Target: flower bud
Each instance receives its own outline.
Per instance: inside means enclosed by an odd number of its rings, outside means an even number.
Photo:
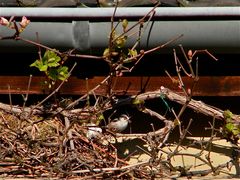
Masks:
[[[188,58],[191,59],[193,54],[192,50],[189,50],[188,53]]]
[[[9,21],[5,18],[4,17],[0,17],[0,25],[7,26],[9,25]]]
[[[26,18],[28,17],[23,16],[21,22],[19,23],[22,28],[26,28],[30,22],[31,21]]]

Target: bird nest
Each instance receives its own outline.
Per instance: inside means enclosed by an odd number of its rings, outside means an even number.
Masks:
[[[121,159],[118,155],[118,151],[113,142],[117,142],[113,134],[106,132],[104,134],[100,139],[88,139],[86,136],[87,127],[79,123],[73,123],[67,127],[61,116],[57,116],[54,118],[43,119],[45,118],[35,115],[29,116],[27,117],[22,114],[15,114],[1,110],[0,115],[0,171],[1,177],[43,177],[47,178],[54,177],[73,177],[78,176],[89,178],[101,177],[102,178],[129,178],[133,177],[144,178],[148,177],[151,173],[149,161],[130,165],[126,159]],[[159,176],[162,176],[162,171],[159,171]]]

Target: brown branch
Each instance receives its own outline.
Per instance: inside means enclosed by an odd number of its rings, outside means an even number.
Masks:
[[[158,90],[145,93],[138,95],[137,98],[140,100],[145,100],[158,98],[161,96],[162,96],[171,101],[184,105],[186,102],[186,97],[174,92],[174,91],[171,90],[162,86],[160,86],[162,87]],[[223,120],[224,119],[223,114],[223,110],[220,109],[209,105],[201,101],[197,101],[192,99],[191,100],[188,105],[188,107],[196,111],[206,115],[209,116],[214,117],[217,119]],[[233,119],[237,119],[238,118],[236,114],[235,116],[234,114]],[[136,96],[133,96],[134,99]]]
[[[118,171],[127,170],[131,168],[133,168],[139,166],[148,165],[149,163],[149,161],[145,161],[141,162],[125,166],[120,167],[106,168],[96,168],[91,171],[94,172],[100,172],[104,171],[102,172],[113,171]],[[72,171],[72,173],[77,174],[82,173],[86,173],[91,172],[90,170],[86,169],[84,170],[80,170]]]

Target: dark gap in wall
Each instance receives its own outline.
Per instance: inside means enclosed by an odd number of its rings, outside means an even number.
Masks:
[[[240,61],[237,59],[240,59],[240,54],[213,54],[220,60],[216,61],[205,54],[201,54],[198,56],[199,76],[240,76]],[[125,73],[125,76],[164,76],[166,75],[164,71],[166,70],[173,75],[176,75],[176,73],[173,55],[171,54],[159,54],[155,53],[157,54],[146,55],[142,60],[131,73]],[[35,68],[30,68],[29,65],[39,58],[37,54],[31,54],[19,53],[17,54],[1,54],[1,70],[0,75],[23,75],[27,76],[32,73],[34,76],[43,75]],[[97,76],[106,76],[109,71],[109,66],[107,63],[100,60],[70,58],[65,64],[70,67],[77,61],[77,65],[73,72],[73,75],[81,78]],[[183,64],[186,64],[183,56],[179,52],[179,57]],[[193,61],[193,66],[195,69],[195,61]],[[132,65],[130,64],[125,66]]]

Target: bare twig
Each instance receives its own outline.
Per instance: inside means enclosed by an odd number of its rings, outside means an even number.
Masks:
[[[32,74],[31,76],[30,74],[27,88],[27,92],[25,96],[23,96],[23,102],[24,100],[23,104],[23,108],[22,106],[23,111],[23,113],[26,105],[26,103],[28,99],[29,92],[32,79]]]
[[[10,90],[10,85],[8,83],[8,89],[9,101],[11,109],[12,109],[12,98]]]
[[[169,153],[168,155],[168,159],[171,159],[174,155],[175,157],[175,155],[178,151],[180,146],[182,143],[188,132],[188,130],[192,122],[192,119],[190,119],[190,120],[187,127],[184,131],[182,135],[181,135],[178,143],[176,147],[173,152]]]
[[[60,89],[62,86],[67,80],[70,76],[73,70],[77,64],[78,63],[75,63],[69,72],[67,78],[59,84],[59,86],[50,94],[40,102],[31,109],[33,110],[37,108],[45,102],[51,97],[57,93]]]
[[[68,139],[70,143],[70,149],[72,150],[76,149],[75,148],[73,140],[72,131],[70,128],[70,122],[68,118],[69,117],[64,116],[65,125],[66,132],[65,132],[67,136],[66,142]],[[63,114],[64,115],[64,111]]]

